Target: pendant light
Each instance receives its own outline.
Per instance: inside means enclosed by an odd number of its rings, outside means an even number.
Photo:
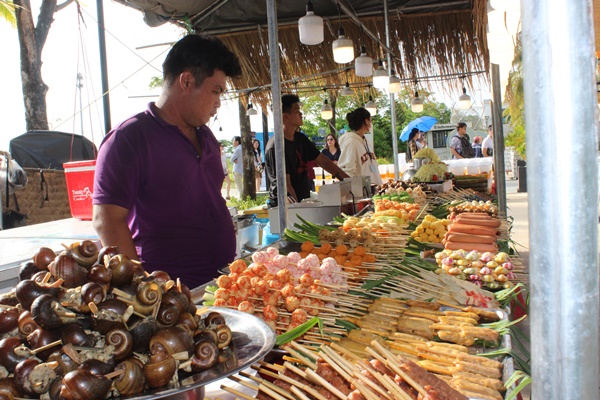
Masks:
[[[248,103],[247,110],[247,116],[253,116],[258,114],[256,110],[253,107],[252,103]]]
[[[378,68],[373,72],[373,86],[378,89],[385,90],[383,89],[388,89],[389,83],[389,75],[387,70],[383,66],[383,61],[379,60]]]
[[[373,100],[372,96],[370,95],[371,89],[371,85],[368,85],[369,99],[370,100],[366,103],[364,108],[373,116],[377,113],[377,108],[376,104]]]
[[[463,82],[463,90],[462,88],[463,93],[459,96],[458,101],[458,105],[459,109],[466,110],[470,108],[472,104],[472,102],[471,98],[467,93],[466,89],[464,85],[464,77],[465,79],[464,75],[462,78]]]
[[[370,77],[373,73],[373,59],[366,54],[366,49],[364,45],[361,48],[361,55],[355,59],[355,74],[360,77]]]
[[[353,43],[351,39],[345,37],[344,29],[341,26],[338,31],[339,37],[334,41],[332,45],[334,61],[342,64],[351,62],[354,58],[354,50]]]
[[[414,96],[414,97],[411,102],[411,110],[416,113],[418,113],[422,112],[424,107],[423,104],[423,100],[419,97],[418,92],[419,91],[415,91]]]
[[[300,40],[301,43],[307,45],[316,45],[322,43],[324,39],[324,29],[323,18],[314,14],[314,10],[312,2],[309,0],[306,5],[306,15],[300,18],[298,23]]]
[[[344,88],[340,93],[341,96],[350,96],[354,95],[354,91],[350,88],[349,82],[347,81]]]
[[[395,71],[391,69],[391,76],[389,76],[389,81],[388,92],[391,93],[397,93],[401,91],[401,85],[399,77],[395,75]]]
[[[328,120],[333,118],[333,108],[328,104],[328,100],[326,99],[325,98],[324,103],[321,109],[321,118],[325,120]]]

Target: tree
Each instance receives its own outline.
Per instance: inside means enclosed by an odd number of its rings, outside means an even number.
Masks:
[[[9,0],[0,0],[0,19],[3,19],[8,22],[11,26],[16,27],[15,6],[13,2]]]
[[[48,130],[48,124],[46,102],[46,94],[49,88],[42,79],[41,70],[42,63],[41,56],[55,12],[68,6],[74,0],[68,0],[58,6],[56,0],[44,0],[41,5],[37,23],[34,25],[30,0],[13,0],[16,22],[20,46],[21,74],[26,125],[26,130]]]
[[[514,129],[512,133],[506,136],[505,141],[506,145],[514,147],[516,152],[524,159],[526,158],[526,136],[524,116],[524,96],[522,66],[522,52],[521,39],[519,35],[516,42],[515,51],[515,57],[513,61],[513,66],[512,70],[509,74],[509,83],[506,90],[505,97],[508,104],[504,114],[508,121]]]

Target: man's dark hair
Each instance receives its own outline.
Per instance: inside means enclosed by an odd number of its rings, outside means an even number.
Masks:
[[[346,119],[350,128],[354,131],[358,130],[363,125],[365,120],[371,117],[371,113],[364,108],[361,107],[354,110],[346,115]]]
[[[234,136],[233,138],[233,142],[237,141],[237,142],[241,144],[241,137],[239,136]]]
[[[492,124],[491,126],[490,124],[487,128],[488,131],[491,131],[493,128]]]
[[[215,70],[221,70],[229,77],[234,77],[241,74],[241,69],[238,57],[225,46],[218,38],[205,35],[190,34],[181,39],[172,47],[163,63],[163,79],[166,85],[171,85],[183,71],[190,71],[193,75],[196,81],[196,86],[200,86],[206,78],[213,76]]]
[[[456,126],[456,128],[457,130],[463,127],[465,127],[468,125],[464,122],[459,122]]]
[[[300,102],[300,100],[298,96],[291,94],[284,94],[286,95],[282,95],[281,99],[282,103],[282,112],[285,113],[289,113],[291,110],[293,105]]]

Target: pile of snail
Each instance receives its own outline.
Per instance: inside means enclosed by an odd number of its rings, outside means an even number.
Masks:
[[[59,256],[51,249],[43,247],[28,261],[21,265],[18,285],[0,299],[0,399],[27,398],[86,400],[99,400],[111,396],[130,396],[161,387],[177,387],[184,376],[210,369],[219,363],[237,363],[231,343],[233,334],[220,313],[197,310],[188,288],[178,281],[174,282],[163,270],[147,274],[139,263],[119,253],[116,247],[98,248],[94,242],[86,240],[69,245]]]

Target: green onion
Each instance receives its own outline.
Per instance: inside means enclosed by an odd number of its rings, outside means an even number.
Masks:
[[[356,325],[346,320],[342,319],[336,319],[335,322],[335,324],[340,326],[347,330],[348,331],[358,329],[360,328]]]
[[[313,318],[302,324],[282,334],[277,336],[275,344],[277,346],[281,346],[293,340],[294,340],[308,332],[309,330],[317,324],[319,324],[319,329],[322,335],[322,320],[318,317],[313,317]]]
[[[209,293],[213,293],[214,294],[219,287],[215,285],[210,285],[205,287],[205,292]]]

